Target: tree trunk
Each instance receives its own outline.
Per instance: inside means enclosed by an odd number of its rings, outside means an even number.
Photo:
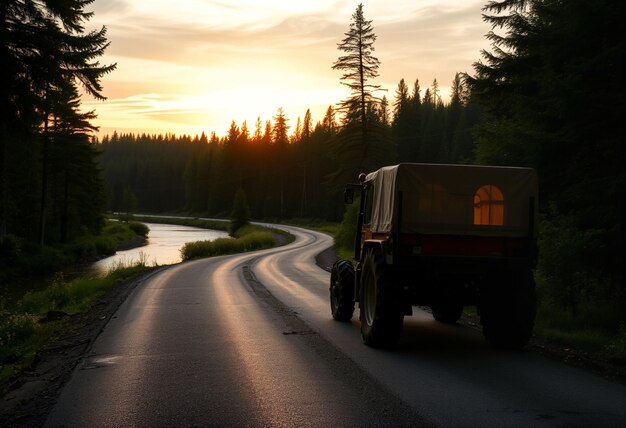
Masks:
[[[47,173],[48,161],[48,147],[49,143],[48,120],[48,115],[46,111],[45,121],[44,123],[43,144],[42,167],[41,198],[40,209],[39,242],[42,247],[45,243],[45,234],[46,212],[46,205],[48,181]]]

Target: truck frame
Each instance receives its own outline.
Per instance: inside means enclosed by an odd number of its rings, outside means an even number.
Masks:
[[[536,310],[535,285],[532,270],[536,263],[537,176],[531,168],[459,165],[417,164],[402,163],[359,175],[359,184],[349,186],[344,195],[347,204],[359,198],[359,211],[356,229],[354,261],[338,260],[331,269],[330,294],[331,314],[336,321],[351,321],[357,302],[360,310],[361,334],[366,345],[381,348],[392,347],[400,340],[404,316],[412,314],[413,306],[429,306],[436,321],[456,324],[466,306],[476,306],[486,341],[501,347],[522,347],[528,342],[532,334]]]

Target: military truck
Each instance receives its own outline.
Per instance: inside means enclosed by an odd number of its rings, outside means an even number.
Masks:
[[[395,345],[401,336],[404,316],[412,315],[413,305],[430,307],[435,320],[445,323],[457,323],[465,306],[476,306],[486,341],[501,347],[523,347],[532,335],[536,310],[535,285],[532,270],[536,262],[537,176],[532,168],[461,165],[421,164],[402,163],[360,175],[358,184],[349,186],[344,195],[347,203],[360,199],[355,246],[354,261],[340,260],[332,266],[330,286],[330,302],[333,319],[340,321],[351,321],[358,302],[363,342],[371,347],[390,347]]]

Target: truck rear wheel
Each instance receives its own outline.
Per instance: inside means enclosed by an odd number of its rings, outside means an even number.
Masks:
[[[532,272],[530,270],[523,272],[513,272],[509,277],[509,284],[497,284],[501,287],[492,287],[490,296],[481,311],[481,323],[483,327],[483,333],[487,341],[493,345],[506,348],[521,348],[527,344],[532,335],[536,313],[536,303],[535,284]],[[498,293],[496,289],[508,291]]]
[[[354,310],[354,298],[355,278],[354,269],[351,263],[346,260],[338,260],[333,266],[331,271],[330,290],[330,301],[332,317],[336,320],[346,322],[351,320]]]
[[[404,315],[402,309],[400,293],[395,290],[391,275],[380,249],[369,249],[363,262],[361,277],[360,312],[361,330],[362,338],[366,345],[377,348],[387,348],[396,345],[401,335]]]

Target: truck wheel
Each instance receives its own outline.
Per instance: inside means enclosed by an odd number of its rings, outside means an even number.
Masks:
[[[332,315],[335,320],[345,322],[351,320],[354,310],[354,296],[355,278],[354,269],[351,263],[346,260],[338,260],[333,266],[331,271],[330,290],[330,302]]]
[[[367,253],[363,263],[361,277],[360,310],[361,332],[363,340],[366,345],[377,348],[389,348],[397,344],[402,332],[404,314],[402,309],[400,293],[396,291],[388,268],[380,250],[370,249]]]
[[[523,272],[513,272],[510,277],[509,284],[501,284],[508,293],[495,293],[490,297],[481,311],[481,323],[483,327],[483,334],[488,342],[497,347],[510,348],[521,348],[528,343],[532,335],[536,313],[536,303],[535,284],[532,272],[530,270]],[[489,291],[494,292],[494,288]]]
[[[431,308],[434,319],[440,322],[448,324],[454,324],[458,321],[462,314],[464,306],[462,304],[452,303],[447,303],[449,304],[433,305]]]

